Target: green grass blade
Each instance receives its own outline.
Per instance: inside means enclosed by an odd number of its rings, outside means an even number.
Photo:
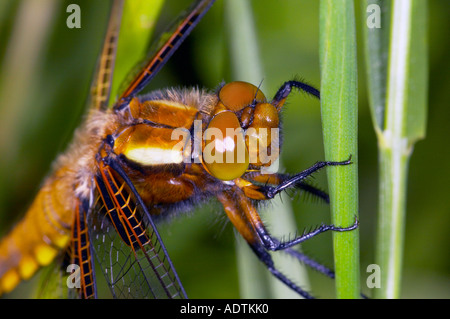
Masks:
[[[230,55],[232,74],[232,80],[243,80],[258,85],[264,77],[263,67],[260,62],[258,44],[249,1],[235,0],[230,0],[225,3],[225,11],[230,50]],[[243,240],[239,240],[237,246],[240,288],[242,298],[299,298],[297,294],[281,283],[269,273]],[[291,207],[287,198],[283,202],[278,198],[273,200],[270,209],[260,210],[266,223],[271,226],[269,230],[274,235],[284,235],[288,233],[295,233],[295,220],[293,216]],[[275,253],[271,255],[276,266],[283,270],[292,279],[302,287],[307,289],[309,284],[305,268],[292,258]],[[261,89],[264,93],[264,83]]]
[[[364,33],[365,47],[365,59],[366,65],[368,86],[369,88],[368,93],[371,111],[375,129],[378,134],[383,130],[385,118],[385,109],[388,53],[389,47],[390,1],[386,0],[366,0],[364,5],[361,6],[363,11],[363,23],[362,28]]]
[[[322,0],[320,4],[320,51],[321,73],[321,96],[322,118],[326,160],[340,161],[345,160],[352,154],[353,165],[328,168],[328,180],[330,195],[330,204],[333,224],[339,226],[348,226],[352,224],[358,214],[358,188],[357,171],[358,167],[357,138],[357,76],[356,43],[354,8],[353,1]],[[336,285],[336,294],[338,298],[358,298],[360,294],[359,275],[359,241],[358,230],[349,232],[333,233],[333,239],[335,259]]]
[[[387,75],[385,125],[382,134],[378,134],[379,141],[380,181],[379,215],[376,254],[376,261],[381,269],[381,289],[375,290],[375,297],[380,298],[399,298],[400,290],[406,208],[406,194],[408,163],[411,155],[414,143],[425,136],[427,104],[427,77],[428,67],[427,63],[426,26],[427,2],[420,0],[409,0],[392,2],[389,56]]]

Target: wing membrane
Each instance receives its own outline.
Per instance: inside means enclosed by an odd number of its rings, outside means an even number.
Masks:
[[[76,208],[72,228],[72,237],[70,244],[60,256],[49,266],[44,270],[37,296],[39,298],[79,298],[88,299],[97,297],[97,291],[92,259],[92,254],[86,221],[86,212],[89,206],[87,202],[79,201]],[[73,284],[69,288],[69,281]],[[69,265],[77,268],[68,267]],[[71,275],[69,279],[69,274],[72,271]],[[79,282],[72,282],[74,280]]]
[[[94,109],[106,109],[108,106],[112,81],[117,48],[118,39],[121,22],[123,7],[123,0],[115,0],[112,5],[110,17],[102,49],[97,65],[93,81],[91,85],[91,96],[90,107]]]
[[[71,263],[79,267],[80,285],[79,293],[80,297],[86,299],[97,298],[97,290],[96,286],[94,265],[92,257],[92,252],[87,221],[87,213],[89,209],[89,205],[87,200],[83,201],[79,201],[75,212],[74,221],[72,228],[72,235],[71,246],[68,252],[71,260]]]
[[[185,292],[177,276],[170,259],[161,241],[156,229],[146,208],[137,203],[138,199],[127,183],[108,166],[104,166],[101,170],[101,174],[96,179],[99,195],[95,205],[95,209],[88,215],[88,222],[90,226],[90,236],[95,254],[113,295],[117,298],[185,298]]]
[[[120,101],[136,94],[144,88],[163,66],[195,27],[200,20],[213,4],[215,0],[198,0],[184,13],[178,18],[176,23],[163,34],[160,41],[151,46],[150,53],[148,56],[147,62],[142,66],[141,70],[133,79],[124,90],[118,101]]]

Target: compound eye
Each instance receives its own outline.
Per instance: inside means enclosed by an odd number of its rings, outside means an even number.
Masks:
[[[230,110],[236,112],[251,104],[255,98],[259,102],[267,100],[262,92],[262,91],[252,84],[245,82],[240,81],[236,81],[227,84],[221,88],[219,94],[219,98],[222,103]]]
[[[260,103],[255,106],[254,112],[254,118],[253,122],[251,126],[256,127],[277,128],[279,125],[279,118],[277,109],[273,105],[269,103]]]
[[[248,151],[246,146],[244,133],[235,114],[229,111],[225,111],[216,115],[210,122],[204,134],[203,164],[209,173],[215,177],[222,180],[232,180],[243,175],[249,166],[249,158]]]

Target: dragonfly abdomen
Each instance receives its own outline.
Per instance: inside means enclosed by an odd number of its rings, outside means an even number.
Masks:
[[[55,164],[53,173],[46,179],[23,219],[11,230],[9,234],[0,241],[0,295],[10,291],[22,280],[29,279],[40,267],[50,264],[60,251],[67,247],[71,239],[73,225],[76,211],[81,198],[89,198],[94,187],[93,178],[95,169],[94,158],[106,129],[106,123],[114,129],[117,117],[110,112],[106,113],[100,111],[91,113],[86,123],[76,132],[74,140],[66,152],[60,155]]]
[[[45,266],[51,263],[61,249],[65,248],[69,243],[74,212],[74,207],[76,200],[65,168],[63,167],[48,178],[32,203],[25,216],[0,243],[0,294],[11,291],[22,280],[29,279],[41,266]]]

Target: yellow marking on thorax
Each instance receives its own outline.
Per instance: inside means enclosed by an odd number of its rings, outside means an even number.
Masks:
[[[188,106],[188,105],[180,103],[174,101],[164,100],[155,100],[156,103],[164,105],[166,107],[171,107],[180,109],[188,111],[196,111],[196,108]]]
[[[137,163],[148,166],[150,165],[173,164],[179,164],[183,162],[184,151],[188,138],[188,134],[180,135],[174,130],[167,128],[157,128],[144,124],[140,124],[129,127],[121,132],[121,134],[116,138],[113,151],[117,154],[122,154],[127,158]]]
[[[141,164],[146,165],[174,164],[178,164],[182,163],[183,159],[183,153],[177,150],[167,149],[155,147],[140,147],[138,148],[134,148],[126,151],[124,154],[127,158]]]

